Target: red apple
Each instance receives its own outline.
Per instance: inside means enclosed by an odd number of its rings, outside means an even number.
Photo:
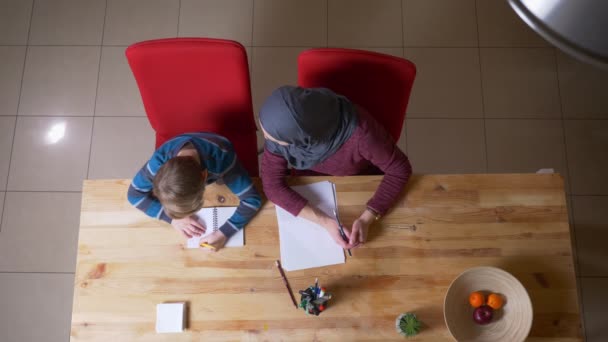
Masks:
[[[492,321],[493,315],[493,310],[490,306],[486,305],[482,305],[474,310],[473,317],[475,322],[481,325],[485,325],[490,323]]]

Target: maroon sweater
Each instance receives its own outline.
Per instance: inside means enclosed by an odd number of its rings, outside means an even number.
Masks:
[[[412,172],[411,165],[407,157],[398,147],[382,126],[377,123],[371,116],[364,111],[358,111],[358,126],[349,139],[330,157],[313,167],[312,171],[317,174],[341,176],[384,173],[383,179],[373,197],[368,201],[367,206],[382,215],[390,208],[405,186]],[[274,154],[265,147],[263,156],[261,173],[264,192],[270,201],[296,216],[307,204],[307,200],[287,186],[285,178],[289,173],[288,163],[282,156]]]

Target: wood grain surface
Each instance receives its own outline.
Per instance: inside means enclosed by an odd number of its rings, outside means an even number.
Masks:
[[[318,317],[307,315],[292,305],[274,261],[280,258],[277,222],[274,205],[265,200],[262,210],[245,229],[246,247],[225,249],[217,253],[186,249],[184,239],[165,223],[147,217],[125,201],[129,180],[88,180],[84,182],[71,333],[71,341],[309,341],[402,340],[395,330],[395,319],[401,312],[415,312],[423,322],[423,330],[415,340],[424,341],[452,340],[443,319],[443,300],[450,282],[463,271],[474,266],[497,266],[515,275],[529,291],[535,314],[529,341],[572,341],[582,339],[569,224],[562,178],[558,175],[514,174],[510,175],[436,175],[414,176],[393,210],[372,226],[368,242],[363,247],[354,249],[346,264],[286,273],[294,291],[312,285],[316,276],[333,296],[328,309]],[[326,180],[336,183],[342,221],[349,225],[362,211],[381,180],[381,176],[356,176],[352,177],[310,177],[291,179],[292,185]],[[157,303],[183,301],[189,305],[189,328],[182,334],[155,334],[155,307]],[[235,205],[238,201],[225,187],[213,185],[205,191],[205,206],[219,205],[218,196],[226,196],[223,205]]]

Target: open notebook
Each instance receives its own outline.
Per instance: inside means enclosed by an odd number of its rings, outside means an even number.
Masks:
[[[305,219],[296,217],[276,205],[279,229],[281,262],[284,269],[290,271],[344,263],[345,257],[343,250],[332,238],[324,228]],[[291,188],[307,199],[311,205],[315,206],[331,217],[334,217],[334,210],[337,202],[334,196],[334,184],[327,181],[304,185]]]
[[[204,208],[198,211],[196,215],[206,228],[205,234],[193,237],[187,240],[187,248],[201,248],[200,243],[203,238],[219,229],[233,214],[236,211],[237,207],[213,207],[209,208]],[[244,244],[244,236],[243,229],[242,229],[227,240],[225,247],[242,247]]]

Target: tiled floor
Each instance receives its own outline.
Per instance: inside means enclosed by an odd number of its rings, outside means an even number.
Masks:
[[[409,153],[417,173],[508,172],[533,172],[540,168],[553,167],[566,177],[573,219],[588,341],[608,341],[606,326],[608,273],[608,218],[603,214],[608,208],[608,74],[580,63],[551,47],[519,21],[503,0],[28,0],[0,0],[0,341],[68,341],[81,183],[84,178],[129,178],[152,152],[154,141],[135,83],[123,55],[125,46],[143,39],[182,36],[208,36],[235,39],[246,45],[250,58],[255,109],[276,85],[296,82],[296,55],[305,48],[320,46],[356,47],[406,57],[418,65],[418,72],[400,145]]]

